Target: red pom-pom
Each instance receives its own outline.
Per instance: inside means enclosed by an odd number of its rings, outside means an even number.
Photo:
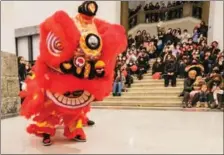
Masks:
[[[127,77],[127,71],[125,70],[121,72],[123,73],[122,74],[126,77]]]
[[[138,66],[135,65],[131,66],[131,70],[134,72],[136,72],[138,68],[136,67]]]
[[[157,72],[158,73],[153,74],[152,78],[155,79],[160,79],[161,77],[161,73]]]

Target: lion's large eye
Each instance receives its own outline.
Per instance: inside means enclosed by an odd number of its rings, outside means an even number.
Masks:
[[[63,47],[62,43],[59,38],[55,36],[52,32],[49,32],[49,33],[46,40],[48,49],[51,54],[55,56],[59,56],[63,49]]]
[[[93,34],[88,34],[86,38],[86,43],[87,47],[91,49],[91,50],[95,50],[99,48],[100,44],[100,39],[97,35]]]

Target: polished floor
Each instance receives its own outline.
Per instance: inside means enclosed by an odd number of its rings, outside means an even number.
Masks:
[[[62,135],[62,130],[59,130],[58,133],[54,139],[54,145],[47,147],[42,146],[41,139],[35,137],[27,134],[25,131],[25,126],[27,125],[27,121],[20,117],[5,119],[1,121],[1,153],[22,154],[85,154],[90,153],[97,154],[106,153],[104,154],[132,153],[155,154],[159,153],[174,154],[180,153],[191,154],[195,153],[198,154],[223,154],[223,112],[193,112],[171,111],[130,110],[99,110],[93,109],[90,115],[92,119],[96,121],[96,125],[85,129],[88,136],[88,141],[85,143],[77,143],[66,140]]]

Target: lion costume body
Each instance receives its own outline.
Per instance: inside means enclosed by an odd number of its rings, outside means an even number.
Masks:
[[[19,94],[24,100],[21,109],[21,114],[27,118],[32,118],[35,123],[28,126],[27,131],[32,134],[43,137],[43,133],[53,137],[55,133],[57,125],[64,125],[64,135],[69,139],[79,136],[83,139],[87,138],[81,126],[86,123],[86,114],[90,109],[90,103],[95,100],[100,101],[110,94],[112,88],[113,76],[113,72],[115,65],[117,55],[125,50],[127,45],[127,41],[125,31],[122,26],[108,23],[104,21],[94,17],[97,10],[97,5],[94,1],[86,2],[79,7],[79,13],[73,18],[69,17],[65,12],[61,11],[55,13],[44,21],[40,26],[40,54],[32,70],[33,74],[26,79],[26,89]]]

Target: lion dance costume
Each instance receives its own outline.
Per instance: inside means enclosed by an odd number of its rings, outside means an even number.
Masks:
[[[69,139],[73,139],[79,141],[85,141],[86,137],[82,127],[86,124],[87,120],[86,114],[90,109],[90,103],[93,101],[101,101],[105,97],[109,95],[112,89],[114,69],[117,55],[126,49],[127,42],[125,30],[122,26],[108,23],[104,21],[94,17],[98,8],[97,4],[93,1],[85,1],[78,9],[78,14],[74,17],[69,17],[64,11],[58,11],[44,21],[40,26],[40,54],[32,70],[32,74],[26,78],[26,89],[19,93],[24,100],[21,109],[21,114],[28,119],[32,118],[35,123],[27,126],[27,132],[43,138],[43,145],[50,145],[51,141],[50,137],[55,135],[57,125],[64,125],[64,136]]]

